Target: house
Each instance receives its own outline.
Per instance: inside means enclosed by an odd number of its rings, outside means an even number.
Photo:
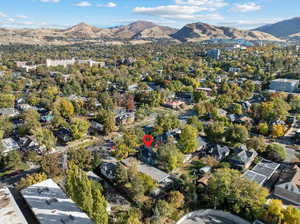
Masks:
[[[33,136],[26,136],[18,139],[18,143],[21,148],[22,151],[30,151],[28,150],[39,152],[37,153],[41,153],[47,148],[44,146],[40,146],[35,137]]]
[[[54,119],[54,115],[53,115],[52,111],[47,110],[47,109],[42,108],[37,111],[40,113],[40,121],[45,123],[49,123],[50,122]]]
[[[20,148],[18,144],[14,139],[10,138],[6,138],[2,139],[2,145],[4,149],[3,149],[2,153],[5,154],[11,151],[15,150],[19,150]]]
[[[157,161],[157,153],[155,149],[150,147],[147,147],[143,145],[139,149],[138,158],[145,163],[146,163],[153,166],[156,165]]]
[[[115,120],[116,118],[116,124],[118,125],[120,125],[124,124],[122,125],[133,123],[135,119],[135,113],[136,112],[132,111],[121,110],[123,109],[116,111],[116,115]]]
[[[72,132],[68,129],[63,127],[59,129],[55,132],[55,135],[58,139],[60,141],[63,143],[66,143],[72,140],[73,139]]]
[[[229,70],[229,72],[236,73],[240,73],[241,72],[241,68],[234,67],[230,67]]]
[[[263,185],[266,181],[270,179],[279,167],[281,165],[268,160],[263,159],[262,161],[261,161],[252,168],[252,170],[247,170],[243,175],[243,177],[247,179],[255,182],[261,185]]]
[[[164,104],[165,106],[173,109],[178,109],[182,106],[185,105],[185,102],[181,100],[177,99],[172,99],[174,100],[171,100]]]
[[[198,144],[197,145],[197,150],[196,148],[195,152],[187,154],[184,154],[184,158],[183,163],[185,163],[189,162],[196,156],[203,154],[204,148],[205,150],[208,144],[205,139],[199,136],[197,139]]]
[[[232,166],[233,167],[239,169],[248,169],[256,157],[257,156],[257,152],[251,148],[249,151],[245,145],[241,145],[241,146],[235,149],[235,153],[234,154],[229,160]]]
[[[226,146],[222,146],[218,144],[212,146],[207,148],[206,153],[207,155],[211,156],[217,160],[220,161],[224,160],[230,153],[230,149]]]
[[[168,182],[169,180],[170,175],[154,167],[142,162],[138,160],[137,159],[138,171],[151,177],[155,182],[159,184],[163,184],[164,182]],[[121,161],[125,166],[130,167],[130,166],[132,163],[133,157],[128,157],[128,158]]]
[[[221,51],[220,49],[212,49],[207,51],[207,56],[216,60],[219,60],[220,59]]]
[[[75,63],[76,62],[74,58],[70,59],[56,60],[49,59],[46,59],[46,66],[49,67],[53,67],[60,66],[67,67],[69,65],[74,65]]]
[[[249,224],[251,223],[237,216],[230,213],[219,210],[209,209],[205,209],[207,210],[199,210],[191,212],[183,216],[176,224],[218,224],[216,223],[223,224]]]
[[[287,169],[281,172],[281,174],[277,183],[275,186],[274,191],[274,195],[291,203],[299,206],[300,204],[300,169],[296,164],[293,169]]]
[[[242,106],[243,110],[247,111],[245,112],[250,112],[251,110],[251,103],[248,101],[245,101],[238,103]]]
[[[82,211],[73,200],[69,198],[63,190],[51,179],[46,180],[41,182],[33,185],[22,190],[21,194],[24,199],[40,224],[57,224],[61,223],[64,224],[68,223],[77,224],[93,224],[94,222],[89,218],[87,214]]]
[[[100,172],[103,176],[112,181],[113,180],[116,178],[116,174],[117,164],[113,162],[102,162],[99,168],[100,170]]]
[[[11,117],[15,117],[19,115],[19,111],[13,108],[0,108],[0,115],[2,116]]]
[[[18,103],[17,108],[22,111],[34,110],[38,110],[38,108],[30,105],[28,104],[19,104]]]
[[[191,103],[193,102],[193,93],[191,92],[178,92],[177,91],[176,96],[182,100],[183,101],[190,104]]]
[[[103,125],[96,121],[92,120],[90,122],[90,128],[98,132],[104,131],[103,130]]]
[[[299,84],[299,80],[285,79],[276,79],[272,81],[269,87],[270,90],[279,91],[287,92],[292,93],[297,89]]]
[[[0,188],[0,223],[5,224],[27,224],[27,222],[21,211],[18,206],[13,196],[10,191],[7,187],[2,187],[4,188]]]

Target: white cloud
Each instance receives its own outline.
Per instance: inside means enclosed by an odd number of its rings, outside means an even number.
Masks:
[[[98,4],[97,7],[104,7],[113,8],[117,6],[117,4],[113,2],[110,2],[106,4]]]
[[[177,4],[184,5],[201,6],[207,6],[216,8],[220,8],[225,6],[228,4],[223,0],[175,0],[176,5]]]
[[[259,5],[253,2],[249,2],[251,3],[237,4],[234,5],[236,6],[232,8],[232,10],[240,12],[247,12],[260,10],[262,7]]]
[[[17,19],[27,19],[28,17],[29,16],[22,15],[18,15],[14,17]]]
[[[47,3],[57,3],[61,1],[59,0],[40,0],[40,2]]]
[[[191,15],[199,12],[210,11],[215,11],[215,9],[211,8],[201,7],[195,6],[191,6],[183,5],[185,6],[173,5],[169,5],[167,6],[160,6],[151,8],[141,7],[137,7],[132,10],[136,13],[154,16],[162,16],[160,17],[175,15],[181,14],[186,15]]]
[[[5,13],[1,12],[0,13],[0,18],[8,17]]]
[[[271,19],[267,18],[269,19],[262,19],[248,20],[244,20],[230,21],[219,23],[219,25],[230,26],[239,28],[246,29],[256,28],[260,26],[275,23],[283,20],[286,18],[275,18]]]
[[[168,5],[166,6],[160,6],[151,8],[143,7],[137,7],[132,10],[136,13],[145,15],[170,19],[192,20],[215,20],[222,19],[223,17],[217,13],[211,13],[217,10],[216,9],[212,7],[204,7],[193,5]],[[205,14],[198,14],[200,13],[204,13],[205,11]]]
[[[92,5],[90,2],[86,1],[81,1],[83,2],[80,2],[74,5],[81,7],[88,7]]]

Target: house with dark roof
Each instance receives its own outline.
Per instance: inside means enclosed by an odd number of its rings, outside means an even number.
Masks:
[[[215,158],[216,160],[221,161],[225,159],[230,153],[230,149],[226,146],[222,146],[218,144],[214,145],[213,145],[207,149],[206,154],[211,156]]]
[[[278,181],[274,189],[274,195],[280,198],[290,202],[296,205],[300,205],[300,169],[297,165],[292,169],[288,169],[283,171],[280,176]]]
[[[229,160],[232,166],[233,167],[239,169],[248,169],[256,157],[257,156],[257,152],[255,150],[251,149],[248,150],[246,146],[245,145],[241,145],[241,146],[235,149],[235,152],[233,156],[231,156]]]
[[[73,136],[72,138],[72,134],[70,130],[66,128],[63,127],[59,129],[55,132],[55,135],[60,142],[65,143],[66,143],[72,140]]]

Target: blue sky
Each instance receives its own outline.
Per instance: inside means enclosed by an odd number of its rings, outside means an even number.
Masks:
[[[300,4],[300,0],[209,0],[1,0],[0,11],[0,26],[5,27],[48,27],[65,28],[83,22],[100,27],[108,27],[126,24],[138,20],[145,20],[154,22],[158,24],[179,28],[188,23],[199,22],[205,22],[216,25],[222,25],[235,27],[244,29],[248,29],[289,18],[300,16],[299,10]]]

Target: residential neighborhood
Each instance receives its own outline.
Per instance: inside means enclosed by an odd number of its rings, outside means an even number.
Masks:
[[[147,37],[142,44],[132,44],[133,40],[138,41],[144,26],[149,26],[148,34],[166,29],[140,21],[137,26],[124,26],[99,30],[83,24],[65,30],[64,36],[59,36],[60,30],[53,31],[58,42],[72,40],[71,44],[62,45],[0,44],[0,223],[17,224],[207,224],[300,224],[300,43],[295,40],[256,40],[246,36],[260,35],[259,31],[242,31],[237,31],[243,38],[226,38],[232,30],[216,26],[215,30],[226,29],[221,38],[202,39],[195,34],[183,38],[182,31],[212,28],[204,23],[187,25],[185,29],[154,40]],[[100,32],[104,35],[126,35],[121,44],[103,44],[116,40],[111,36],[99,41]],[[25,30],[24,35],[29,39],[31,31]],[[177,1],[186,4],[193,1]],[[92,33],[91,39],[85,38]]]

